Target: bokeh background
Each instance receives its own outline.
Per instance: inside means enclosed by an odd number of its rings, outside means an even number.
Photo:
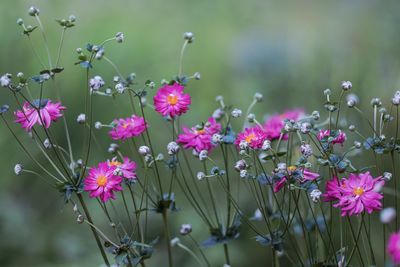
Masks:
[[[400,86],[400,34],[400,2],[367,0],[309,1],[272,1],[250,0],[245,1],[211,0],[128,1],[116,0],[25,1],[7,0],[0,2],[0,73],[16,73],[22,70],[27,76],[37,73],[41,68],[20,28],[15,22],[20,17],[28,24],[36,25],[34,19],[26,14],[30,5],[39,7],[54,59],[62,30],[54,19],[67,18],[71,13],[77,17],[77,26],[67,31],[60,65],[65,69],[58,81],[62,89],[63,103],[68,106],[67,118],[71,125],[73,145],[79,146],[82,136],[79,126],[74,124],[77,115],[84,110],[83,99],[86,88],[84,70],[74,65],[77,55],[74,50],[89,42],[98,43],[120,31],[125,32],[126,40],[121,44],[107,45],[106,55],[116,63],[124,74],[136,73],[139,83],[151,78],[157,83],[163,78],[170,79],[177,73],[179,52],[183,41],[182,34],[186,31],[195,32],[195,42],[188,47],[184,62],[184,72],[190,75],[197,71],[201,73],[201,80],[191,83],[189,89],[194,101],[191,107],[194,112],[182,119],[189,126],[207,118],[217,106],[214,100],[216,95],[225,95],[225,102],[245,110],[256,92],[263,93],[264,101],[254,109],[260,118],[265,114],[279,112],[289,107],[304,107],[307,112],[320,108],[324,100],[322,89],[338,90],[341,80],[351,80],[363,108],[368,109],[370,99],[378,94],[387,104],[393,92]],[[15,177],[13,170],[14,163],[22,163],[28,168],[32,165],[2,124],[0,130],[0,166],[1,170],[0,189],[0,262],[2,266],[98,266],[101,262],[94,242],[87,227],[77,224],[69,206],[65,206],[61,196],[36,178],[26,175]],[[265,249],[254,244],[252,233],[244,233],[241,238],[233,243],[235,266],[261,266],[266,266]],[[130,115],[128,102],[112,102],[100,99],[95,106],[95,116],[107,122],[117,116]],[[191,221],[196,226],[200,241],[205,231],[183,199],[180,205],[183,209],[174,219],[177,224]],[[115,73],[105,61],[96,62],[95,72],[110,82]],[[41,58],[45,60],[45,50],[38,30],[31,36]],[[187,254],[178,252],[178,266],[196,266]],[[160,247],[152,260],[153,266],[161,266],[166,252]],[[222,247],[208,250],[209,256],[223,264]],[[0,94],[1,103],[8,103],[15,109],[15,104],[4,89]],[[106,151],[98,149],[93,160],[105,158]],[[160,133],[162,125],[155,123],[151,128]],[[46,95],[55,95],[51,88],[47,88]],[[108,138],[102,138],[100,143],[107,146]],[[62,132],[57,132],[62,144]],[[106,136],[104,131],[99,136]]]

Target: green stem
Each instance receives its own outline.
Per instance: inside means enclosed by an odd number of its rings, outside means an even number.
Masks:
[[[168,209],[164,207],[162,213],[163,221],[165,230],[166,240],[167,245],[168,257],[169,267],[173,267],[172,252],[172,250],[170,242],[171,238],[170,237],[169,227],[168,220],[168,213],[167,215]]]

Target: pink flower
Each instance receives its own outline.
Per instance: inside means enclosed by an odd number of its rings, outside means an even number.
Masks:
[[[124,119],[120,118],[119,120],[115,119],[114,122],[115,126],[109,133],[112,139],[117,140],[125,140],[133,137],[138,136],[144,132],[148,126],[144,120],[144,118],[135,115],[132,115],[132,116]]]
[[[338,132],[336,136],[337,137],[331,136],[331,131],[329,130],[320,130],[317,137],[320,141],[324,139],[325,138],[333,137],[333,140],[329,143],[336,144],[343,144],[346,140],[346,134],[340,130]]]
[[[300,176],[301,178],[299,179],[300,183],[304,183],[308,181],[313,181],[317,179],[320,175],[317,173],[312,172],[307,169],[303,168],[298,168],[295,166],[290,166],[287,168],[287,172],[289,176]],[[275,193],[279,191],[283,188],[287,181],[288,180],[286,176],[284,176],[277,182],[276,182],[273,189]]]
[[[235,141],[235,145],[239,148],[240,142],[245,141],[248,145],[248,146],[254,149],[258,149],[262,148],[263,142],[267,139],[267,135],[265,131],[259,127],[257,126],[258,127],[247,128],[242,132],[240,132],[237,136]]]
[[[326,201],[338,200],[338,203],[334,204],[334,207],[340,208],[342,212],[342,216],[351,215],[355,214],[356,215],[360,214],[365,211],[371,213],[375,210],[380,210],[382,206],[380,200],[384,197],[378,191],[379,187],[383,186],[384,182],[381,177],[373,178],[368,171],[367,173],[354,174],[350,174],[348,178],[344,178],[339,181],[335,179],[327,182],[327,190],[324,195]]]
[[[400,264],[400,233],[398,232],[396,233],[392,233],[389,238],[387,246],[387,251],[391,258],[394,264]]]
[[[154,99],[155,110],[164,116],[170,115],[168,116],[172,117],[179,116],[188,111],[188,107],[191,103],[191,98],[189,94],[183,94],[184,86],[177,83],[172,84],[174,85],[165,85],[159,89],[153,99]]]
[[[122,189],[121,183],[123,178],[114,174],[116,167],[114,166],[109,166],[106,161],[101,163],[99,163],[97,168],[95,167],[90,168],[88,175],[84,181],[84,191],[90,192],[89,197],[93,198],[100,197],[101,201],[105,202],[110,199],[115,199],[114,191],[121,191]]]
[[[133,180],[137,179],[137,176],[135,171],[137,167],[136,163],[133,161],[129,161],[131,160],[127,157],[124,157],[124,158],[123,162],[118,161],[116,157],[114,157],[110,162],[108,159],[107,163],[109,167],[116,167],[116,172],[121,174],[122,177],[128,179],[133,179]]]
[[[35,124],[42,125],[46,128],[50,127],[52,121],[56,121],[56,120],[64,115],[60,112],[66,109],[60,102],[53,103],[51,100],[45,100],[45,99],[41,101],[36,100],[31,103],[27,102],[24,103],[22,110],[17,110],[14,114],[16,119],[15,122],[21,124],[23,128],[27,131],[31,131]]]
[[[328,202],[329,201],[334,201],[338,200],[341,196],[340,190],[342,186],[346,186],[343,183],[343,181],[339,181],[336,176],[334,178],[326,182],[326,187],[325,194],[321,195],[324,197],[324,201]]]
[[[187,149],[191,148],[198,152],[200,152],[203,150],[211,151],[216,145],[212,142],[212,136],[217,133],[221,131],[221,124],[217,123],[214,118],[209,118],[206,124],[202,127],[193,127],[191,128],[183,127],[183,133],[178,136],[177,142],[183,145],[184,148]]]
[[[295,121],[299,119],[304,115],[304,111],[301,109],[294,109],[292,110],[288,110],[281,114],[277,114],[272,116],[266,121],[264,125],[264,129],[267,135],[268,139],[272,141],[273,140],[279,139],[280,135],[281,135],[281,131],[284,126],[284,121],[287,120],[295,120]],[[281,139],[286,140],[288,139],[288,135],[284,135]]]

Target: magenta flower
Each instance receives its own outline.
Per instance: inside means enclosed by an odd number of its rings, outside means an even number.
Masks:
[[[109,134],[113,140],[125,140],[133,137],[138,136],[144,132],[148,126],[143,118],[135,115],[131,115],[133,116],[124,119],[120,118],[121,119],[115,119],[113,123],[115,124],[114,128],[109,132]]]
[[[340,190],[342,186],[344,186],[343,182],[338,180],[337,177],[334,177],[334,178],[326,182],[326,187],[325,194],[321,195],[324,197],[324,201],[326,202],[330,201],[334,201],[338,200],[341,196],[341,194]]]
[[[90,168],[88,175],[84,181],[84,191],[90,192],[89,197],[94,198],[99,197],[104,203],[110,199],[115,199],[114,191],[121,191],[122,187],[121,185],[123,178],[114,174],[116,170],[116,166],[109,166],[106,161],[101,163],[99,163],[97,168],[95,167]]]
[[[209,118],[206,124],[202,127],[193,127],[191,128],[183,127],[183,133],[178,136],[177,142],[183,145],[184,148],[187,149],[191,148],[198,152],[200,152],[203,150],[211,151],[216,145],[212,142],[212,136],[215,134],[220,132],[221,128],[221,124],[216,122],[215,118]]]
[[[299,120],[303,115],[304,117],[304,111],[301,109],[295,109],[291,110],[288,110],[281,114],[277,114],[272,116],[265,122],[264,126],[264,130],[267,134],[267,138],[272,141],[273,140],[279,139],[280,135],[281,135],[281,131],[284,126],[284,121],[287,120]],[[286,140],[288,139],[288,135],[284,135],[281,139]]]
[[[304,183],[308,181],[313,181],[317,179],[320,175],[317,173],[312,172],[305,168],[298,168],[295,166],[290,166],[287,168],[287,172],[290,177],[294,177],[299,178],[300,183]],[[288,180],[287,176],[283,176],[280,180],[275,183],[273,189],[275,193],[281,190],[287,182]]]
[[[31,103],[27,102],[24,103],[22,110],[17,110],[14,114],[16,119],[15,120],[16,123],[20,123],[25,130],[30,131],[37,124],[42,125],[46,128],[49,128],[52,122],[63,116],[62,111],[66,109],[60,102],[53,103],[51,100],[36,100]]]
[[[398,232],[394,233],[392,233],[389,238],[387,245],[387,251],[391,258],[394,264],[400,264],[400,233]]]
[[[174,85],[165,85],[159,89],[153,99],[154,99],[155,110],[164,116],[168,115],[172,118],[176,116],[179,116],[188,111],[188,107],[191,103],[191,98],[189,94],[183,94],[184,86],[177,83],[172,84]]]
[[[245,128],[245,130],[237,135],[235,142],[235,144],[239,149],[239,146],[242,141],[246,142],[248,146],[254,149],[258,149],[262,148],[263,142],[267,139],[267,135],[265,131],[259,127],[257,126],[255,127],[249,128]]]
[[[350,174],[348,178],[344,178],[339,181],[335,179],[327,182],[327,189],[324,195],[326,201],[339,200],[334,206],[340,208],[342,212],[341,216],[352,215],[358,215],[365,211],[371,213],[375,210],[380,210],[382,206],[380,200],[384,197],[377,191],[384,183],[381,177],[373,178],[368,171],[367,173],[354,174]]]
[[[343,144],[346,140],[346,134],[340,130],[338,132],[336,136],[331,136],[331,131],[329,130],[320,130],[317,137],[320,141],[326,138],[332,137],[334,139],[329,143],[336,144]]]
[[[116,167],[116,173],[121,174],[122,177],[128,179],[133,179],[133,180],[137,179],[137,176],[135,171],[137,167],[137,166],[135,162],[130,160],[128,157],[124,157],[123,162],[118,161],[116,157],[114,157],[110,162],[108,159],[107,163],[109,167]]]

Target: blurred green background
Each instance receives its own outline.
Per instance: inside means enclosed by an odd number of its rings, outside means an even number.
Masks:
[[[162,78],[171,79],[178,72],[178,58],[184,31],[193,31],[196,41],[188,47],[184,62],[184,72],[189,75],[199,71],[203,79],[191,83],[188,89],[193,98],[192,113],[181,120],[190,126],[208,117],[217,106],[213,99],[218,95],[225,95],[225,102],[245,110],[256,92],[261,92],[265,99],[254,111],[260,118],[267,113],[279,112],[289,107],[304,107],[307,112],[321,108],[324,98],[322,90],[326,88],[338,89],[342,80],[352,80],[354,90],[360,97],[362,106],[367,107],[371,98],[378,94],[387,104],[393,92],[400,86],[400,34],[400,2],[367,0],[317,1],[227,1],[203,0],[137,1],[108,0],[32,1],[5,0],[0,3],[0,74],[23,72],[28,76],[37,73],[41,68],[20,28],[15,22],[20,16],[27,24],[36,25],[35,20],[26,14],[31,4],[39,7],[54,59],[62,30],[54,19],[67,18],[71,13],[77,17],[77,26],[67,31],[60,65],[66,68],[57,81],[62,89],[63,102],[68,108],[66,115],[71,125],[72,139],[75,146],[81,145],[82,131],[75,123],[76,116],[84,111],[83,100],[86,86],[84,69],[73,65],[77,57],[75,50],[89,42],[98,43],[122,31],[127,39],[121,44],[108,44],[105,54],[116,63],[124,74],[135,72],[140,83],[150,78],[158,83]],[[0,261],[2,266],[96,266],[100,259],[87,226],[76,224],[70,207],[64,205],[59,193],[55,192],[34,177],[13,175],[14,163],[21,163],[30,169],[31,163],[2,124],[0,130],[1,159],[0,200]],[[251,266],[266,266],[265,249],[255,244],[251,233],[244,233],[240,239],[234,242],[234,266],[247,266],[251,254]],[[128,102],[110,103],[108,99],[98,99],[95,106],[95,117],[107,123],[115,117],[130,115]],[[197,227],[201,227],[187,204],[182,200],[183,211],[174,218],[176,225],[189,221]],[[95,72],[110,83],[115,73],[105,61],[95,62]],[[31,38],[44,61],[46,55],[40,33],[37,29]],[[193,260],[185,253],[177,252],[178,266],[194,266]],[[161,266],[166,253],[161,246],[152,260],[153,266]],[[223,266],[222,247],[210,249],[209,255]],[[0,94],[1,104],[8,103],[15,110],[15,103],[4,89]],[[105,151],[98,150],[92,161],[103,160],[107,156]],[[103,145],[108,143],[104,130],[99,136]],[[159,124],[153,123],[151,131],[161,130]],[[49,86],[45,94],[52,96],[55,92]],[[15,128],[22,137],[22,130]],[[61,144],[63,134],[59,130]]]

